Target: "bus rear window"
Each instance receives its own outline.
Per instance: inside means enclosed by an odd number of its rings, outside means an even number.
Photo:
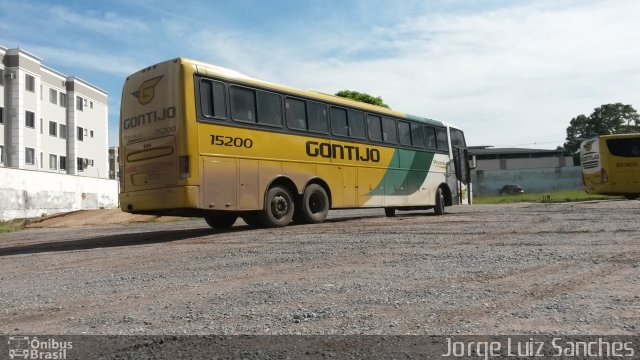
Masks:
[[[225,89],[223,84],[218,82],[203,79],[200,84],[201,106],[202,113],[205,117],[226,118],[225,95]]]
[[[615,156],[624,157],[640,157],[640,138],[620,138],[616,139],[611,139],[605,140],[610,153]]]

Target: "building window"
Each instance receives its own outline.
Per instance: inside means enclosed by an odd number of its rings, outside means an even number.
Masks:
[[[4,78],[5,74],[4,69],[0,69],[0,86],[4,86]]]
[[[40,134],[43,134],[43,120],[41,117],[39,121]]]
[[[43,160],[43,152],[40,152],[39,161],[40,159],[40,168],[43,168],[44,167]]]
[[[59,105],[62,107],[66,107],[67,103],[67,98],[66,94],[61,92],[59,95]]]
[[[76,100],[76,109],[79,111],[83,111],[83,99],[81,97],[77,97]]]
[[[25,75],[25,90],[32,92],[35,92],[35,79],[33,76],[26,74]]]
[[[0,124],[3,124],[4,122],[3,116],[3,112],[4,108],[2,107],[0,107]]]
[[[50,169],[55,170],[57,170],[57,166],[58,162],[57,156],[53,154],[50,154],[49,165]]]
[[[77,160],[77,168],[78,172],[80,172],[84,170],[84,163],[83,158],[78,157]]]
[[[90,104],[90,109],[93,109],[93,103],[91,100],[89,104]]]
[[[49,89],[49,100],[52,104],[56,104],[57,106],[58,96],[58,92],[54,89]]]
[[[67,138],[67,129],[66,125],[63,124],[59,124],[59,137],[65,139]]]
[[[67,168],[66,161],[66,157],[64,156],[60,156],[59,161],[59,166],[60,170],[66,170]]]
[[[25,148],[25,163],[31,165],[33,165],[35,161],[35,150],[32,148]]]
[[[57,123],[52,121],[49,121],[49,134],[52,136],[57,136]]]
[[[94,137],[94,133],[92,129],[90,132],[90,137],[93,138]]]
[[[30,111],[25,111],[25,126],[31,128],[35,128],[35,113],[34,113]]]
[[[84,132],[82,127],[77,127],[77,140],[79,141],[83,141],[84,137]]]
[[[0,163],[4,163],[4,146],[0,145]]]

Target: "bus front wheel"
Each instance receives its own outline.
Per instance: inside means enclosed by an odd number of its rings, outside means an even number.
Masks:
[[[204,218],[207,224],[211,227],[215,229],[226,229],[231,228],[236,221],[239,215],[233,214],[223,214],[221,215],[208,216]]]
[[[329,208],[329,198],[324,188],[317,184],[310,184],[305,189],[303,195],[294,215],[294,219],[298,222],[303,223],[322,223],[326,218]]]
[[[445,202],[443,190],[440,186],[437,190],[436,194],[434,212],[437,215],[443,215],[445,211]]]
[[[640,194],[625,194],[624,197],[625,198],[628,200],[635,200],[639,198],[640,196]]]
[[[282,227],[288,225],[292,219],[294,211],[294,205],[291,193],[285,188],[278,186],[274,186],[267,191],[264,208],[261,212],[259,217],[263,225],[267,227]]]
[[[392,207],[387,207],[385,208],[384,209],[386,218],[387,217],[395,217],[395,213],[396,209]]]

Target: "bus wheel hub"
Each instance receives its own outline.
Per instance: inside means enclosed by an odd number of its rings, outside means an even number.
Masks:
[[[288,210],[288,206],[287,202],[285,198],[281,196],[277,196],[275,197],[274,197],[271,204],[272,212],[275,217],[279,219],[286,215],[286,214]]]

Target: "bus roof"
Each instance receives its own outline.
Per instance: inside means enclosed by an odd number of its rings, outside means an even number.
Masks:
[[[617,138],[633,138],[640,137],[640,133],[631,133],[627,134],[620,134],[602,135],[598,137],[600,138],[606,139]]]
[[[253,78],[237,71],[187,58],[179,58],[168,61],[173,61],[178,60],[181,64],[192,65],[194,73],[218,77],[253,85],[276,89],[288,93],[299,96],[351,107],[396,117],[403,118],[435,126],[446,126],[446,123],[424,117],[412,115],[396,111],[383,107],[357,101],[311,90],[303,90]]]

